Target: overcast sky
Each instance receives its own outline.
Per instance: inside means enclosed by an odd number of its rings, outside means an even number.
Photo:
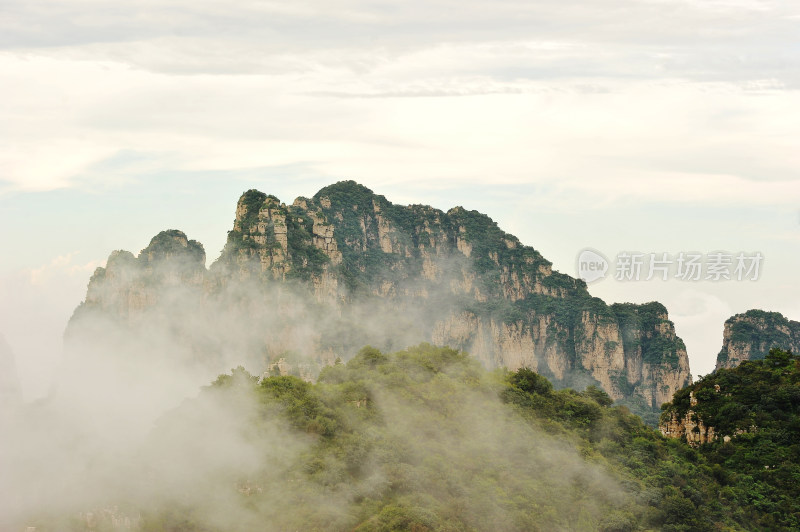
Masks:
[[[662,300],[686,342],[694,374],[710,373],[721,344],[724,319],[750,308],[774,309],[800,321],[797,281],[800,252],[800,3],[762,0],[405,1],[191,1],[5,0],[0,7],[0,331],[12,346],[28,397],[43,394],[56,372],[61,333],[92,272],[114,248],[138,252],[159,229],[178,228],[205,244],[211,262],[221,250],[240,192],[255,187],[289,202],[340,179],[355,179],[397,203],[426,203],[444,209],[459,205],[484,212],[572,276],[578,251],[590,246],[613,260],[619,252],[761,252],[764,258],[758,281],[599,281],[589,289],[609,302]]]

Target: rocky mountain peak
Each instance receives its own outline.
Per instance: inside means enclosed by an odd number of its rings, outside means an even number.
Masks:
[[[169,262],[180,262],[197,266],[204,267],[206,258],[205,251],[202,245],[195,240],[190,240],[184,232],[173,229],[160,232],[152,238],[148,246],[139,253],[138,260],[151,264]]]
[[[757,309],[751,309],[744,313],[734,315],[725,321],[723,333],[723,345],[717,357],[716,369],[737,367],[744,360],[763,360],[771,349],[776,347],[794,352],[800,352],[800,322],[790,320],[777,312],[770,312]]]
[[[445,212],[426,205],[396,205],[355,181],[343,181],[324,188],[311,197],[299,197],[289,206],[274,196],[252,189],[242,194],[236,205],[235,218],[221,256],[205,271],[203,247],[176,229],[159,233],[136,259],[128,252],[113,253],[106,268],[97,271],[90,284],[86,305],[132,316],[180,297],[164,295],[165,286],[193,286],[193,301],[202,301],[209,313],[229,312],[238,305],[251,309],[243,320],[250,320],[246,349],[268,353],[264,368],[302,345],[305,355],[319,362],[341,356],[344,360],[366,343],[389,349],[426,341],[469,351],[488,367],[532,368],[563,386],[600,385],[614,399],[629,401],[633,409],[651,411],[690,381],[688,358],[663,305],[610,305],[590,295],[584,282],[554,270],[542,254],[501,229],[488,215],[458,206]],[[225,301],[242,283],[250,283],[246,298],[273,297],[275,305],[263,299]],[[161,264],[194,264],[189,271],[166,268],[173,283],[151,282],[163,276]],[[293,295],[279,295],[289,289]]]

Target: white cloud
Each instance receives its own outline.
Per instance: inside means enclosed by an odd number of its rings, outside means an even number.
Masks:
[[[796,8],[767,1],[721,0],[675,2],[614,0],[570,4],[542,1],[388,3],[355,1],[278,3],[274,2],[103,2],[75,0],[67,2],[8,2],[5,11],[0,73],[6,96],[0,104],[0,134],[9,148],[0,157],[0,179],[13,189],[44,190],[125,177],[111,172],[98,176],[95,168],[125,152],[149,154],[149,170],[225,170],[301,163],[314,165],[323,173],[361,178],[380,174],[389,180],[411,175],[440,180],[492,178],[506,183],[559,179],[570,194],[597,187],[647,197],[660,197],[682,181],[695,181],[690,190],[700,201],[718,197],[720,182],[776,176],[796,180],[794,140],[800,132],[787,111],[800,105],[796,94],[798,54],[792,52]],[[752,189],[737,194],[726,187],[726,201],[750,200]],[[787,197],[780,185],[755,197]],[[143,170],[140,166],[116,170],[134,174]]]
[[[675,324],[677,333],[685,341],[688,351],[693,355],[691,359],[691,368],[695,376],[709,374],[714,370],[716,363],[716,357],[722,347],[723,327],[724,323],[733,313],[731,307],[722,299],[714,295],[698,290],[682,290],[674,296],[670,302],[670,318]]]
[[[0,270],[0,331],[13,349],[24,394],[29,399],[44,396],[53,382],[54,375],[62,354],[62,337],[67,321],[78,304],[84,298],[87,282],[96,267],[104,265],[105,261],[80,259],[78,251],[55,257],[40,266],[9,272]]]
[[[471,58],[489,64],[495,51],[540,49],[558,54],[572,46],[526,41],[511,45],[445,46],[388,59],[375,59],[368,73],[355,76],[349,68],[308,57],[297,60],[300,72],[277,69],[274,75],[172,75],[131,68],[123,64],[29,55],[20,57],[5,53],[0,59],[10,96],[0,108],[10,149],[0,156],[0,179],[18,189],[37,190],[128,179],[144,171],[190,171],[229,170],[297,164],[311,165],[323,174],[366,180],[378,176],[385,180],[418,179],[477,182],[490,178],[499,183],[558,182],[556,189],[572,199],[591,196],[591,202],[636,199],[648,201],[798,202],[797,169],[800,160],[794,144],[800,129],[786,109],[800,106],[800,95],[792,91],[764,91],[751,97],[752,88],[726,83],[700,84],[677,80],[626,82],[615,79],[502,80],[488,75],[460,75]],[[138,158],[114,165],[121,153],[144,154]]]
[[[72,277],[77,276],[82,280],[86,278],[92,274],[96,268],[104,266],[105,261],[95,260],[76,264],[73,260],[79,253],[77,251],[56,257],[47,264],[31,269],[29,273],[30,284],[34,286],[44,286],[60,276]]]

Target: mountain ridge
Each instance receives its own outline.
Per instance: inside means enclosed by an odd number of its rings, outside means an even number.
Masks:
[[[201,246],[178,231],[159,233],[134,261],[121,251],[92,277],[86,299],[72,320],[71,331],[84,313],[98,311],[131,318],[159,307],[166,298],[158,291],[173,287],[200,307],[234,308],[222,295],[245,285],[254,287],[247,304],[254,308],[275,301],[270,319],[238,315],[254,327],[271,330],[243,343],[262,352],[261,368],[275,362],[281,354],[306,351],[318,369],[338,357],[347,358],[365,343],[392,350],[426,340],[468,351],[487,367],[532,368],[563,386],[600,385],[612,398],[629,402],[638,411],[653,412],[691,379],[685,345],[676,335],[665,308],[658,303],[609,305],[588,293],[585,282],[556,271],[539,252],[501,229],[488,215],[456,206],[446,212],[426,205],[397,205],[352,180],[326,186],[310,198],[300,196],[290,205],[255,189],[244,192],[237,203],[235,220],[220,257],[206,270]]]

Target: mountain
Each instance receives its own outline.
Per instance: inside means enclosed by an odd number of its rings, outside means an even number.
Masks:
[[[203,246],[176,230],[162,232],[137,256],[125,251],[115,251],[90,280],[86,299],[72,317],[66,336],[73,341],[110,337],[116,349],[131,330],[149,339],[136,352],[166,351],[156,345],[169,343],[170,357],[216,361],[217,368],[238,365],[275,372],[292,372],[310,379],[337,358],[348,359],[365,343],[391,350],[426,341],[468,351],[487,367],[532,368],[560,386],[582,388],[594,384],[641,412],[652,412],[691,380],[685,347],[661,303],[609,305],[590,295],[584,282],[559,272],[537,251],[502,230],[488,216],[458,206],[446,212],[424,205],[398,206],[353,181],[344,181],[324,188],[310,198],[300,197],[290,205],[257,190],[246,191],[237,202],[234,222],[220,257],[206,270]]]
[[[723,469],[718,460],[737,450],[722,445],[718,454],[664,438],[623,407],[613,407],[609,396],[597,388],[554,390],[551,382],[530,370],[488,371],[464,352],[423,344],[390,354],[367,346],[349,360],[323,369],[316,384],[291,376],[256,377],[239,366],[159,418],[146,440],[117,475],[96,478],[99,459],[80,471],[84,485],[107,485],[92,506],[80,500],[57,511],[35,508],[19,517],[19,525],[8,529],[66,530],[113,529],[115,515],[131,518],[134,530],[202,532],[287,531],[529,531],[562,530],[616,532],[622,531],[797,530],[797,485],[789,475],[798,467],[781,461],[784,447],[763,449],[771,454],[752,456]],[[797,430],[783,437],[796,440]]]
[[[735,367],[745,360],[763,360],[771,349],[776,347],[796,353],[800,352],[800,322],[789,320],[779,313],[753,309],[741,314],[735,315],[726,320],[724,327],[722,348],[717,357],[716,369]]]
[[[104,453],[83,449],[95,439],[64,438],[45,411],[23,419],[36,429],[25,442],[30,462],[6,493],[17,497],[22,487],[30,492],[28,505],[8,505],[4,530],[117,530],[211,532],[307,530],[329,531],[452,530],[593,530],[604,531],[797,530],[800,525],[800,496],[796,479],[800,473],[800,358],[775,349],[762,361],[746,361],[734,370],[721,370],[676,393],[664,409],[665,423],[678,418],[704,422],[720,436],[701,443],[692,438],[664,438],[598,388],[554,390],[550,381],[530,370],[487,371],[471,355],[451,349],[424,344],[389,354],[367,346],[347,362],[325,367],[314,384],[292,376],[259,377],[238,366],[158,418],[145,438],[126,453],[117,448]],[[55,459],[41,452],[43,442],[64,450]],[[13,430],[7,439],[19,444],[20,430]],[[50,464],[54,462],[68,465],[65,472]],[[81,487],[65,494],[63,485]],[[112,402],[116,387],[103,400]]]
[[[797,480],[800,476],[800,357],[774,347],[762,360],[743,360],[737,367],[720,369],[676,393],[672,401],[662,406],[661,431],[665,436],[684,440],[715,468],[714,476],[725,486],[719,493],[720,499],[735,507],[740,514],[740,523],[750,530],[797,530],[800,526],[800,491]]]

